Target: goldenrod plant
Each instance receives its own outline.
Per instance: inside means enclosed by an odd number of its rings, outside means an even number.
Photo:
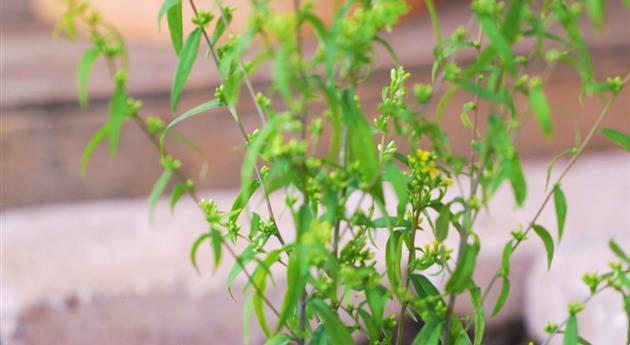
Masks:
[[[599,81],[595,76],[590,52],[582,33],[584,15],[595,29],[605,26],[604,0],[473,0],[470,4],[470,21],[452,32],[443,32],[432,0],[424,1],[436,35],[430,84],[408,85],[409,74],[381,33],[392,30],[410,6],[403,0],[339,0],[333,20],[327,22],[315,14],[316,1],[293,0],[293,13],[273,12],[270,2],[288,0],[252,0],[249,23],[235,34],[229,24],[240,11],[216,0],[205,9],[195,0],[165,0],[156,18],[167,23],[177,63],[171,87],[171,105],[160,117],[144,115],[140,101],[128,95],[129,59],[123,38],[88,1],[63,0],[68,7],[57,28],[74,40],[77,24],[87,28],[92,45],[80,59],[78,70],[79,102],[88,106],[87,86],[94,61],[106,59],[114,86],[105,123],[86,146],[81,163],[84,174],[94,147],[107,140],[112,155],[117,152],[123,126],[138,125],[152,142],[165,171],[150,193],[149,206],[152,214],[156,201],[172,185],[169,196],[173,207],[185,193],[195,200],[208,223],[191,248],[192,264],[197,268],[196,254],[201,245],[209,243],[217,267],[227,255],[235,262],[228,278],[228,286],[239,276],[247,278],[245,315],[254,314],[269,344],[353,344],[361,337],[376,345],[401,344],[405,327],[411,322],[422,325],[412,344],[483,344],[486,320],[500,313],[510,292],[510,259],[524,241],[540,241],[550,267],[561,239],[570,203],[563,193],[563,180],[595,135],[603,135],[630,152],[630,136],[614,129],[599,126],[630,76],[613,76]],[[604,105],[584,138],[561,152],[550,162],[547,195],[530,221],[516,226],[503,251],[500,268],[488,285],[480,286],[473,278],[482,242],[476,220],[502,185],[510,185],[517,208],[527,199],[527,184],[515,138],[525,118],[533,117],[546,138],[554,137],[554,113],[544,87],[556,64],[569,65],[581,79],[581,92],[574,97],[599,97]],[[245,148],[240,191],[231,209],[219,209],[214,201],[198,197],[194,181],[183,174],[180,161],[170,155],[166,144],[175,125],[218,107],[231,115],[242,136]],[[609,246],[618,258],[607,273],[583,276],[592,296],[604,290],[617,290],[630,317],[630,256],[612,240]],[[190,109],[181,109],[178,101],[195,63],[209,63],[215,66],[221,82],[207,102]],[[394,67],[378,108],[365,110],[356,88],[370,80],[377,45],[390,53]],[[548,339],[561,335],[565,345],[584,344],[576,316],[591,298],[569,305],[566,319],[547,325]],[[461,105],[459,132],[447,133],[441,123],[454,93],[467,94],[470,101]],[[281,304],[274,305],[266,295],[272,282],[271,267],[279,266],[287,283]],[[283,193],[283,208],[290,211],[293,223],[290,229],[278,229],[277,213],[269,199],[270,193]],[[238,106],[244,97],[253,101],[260,126],[246,129]],[[448,138],[453,135],[470,137],[470,153],[464,156],[453,153]],[[462,295],[468,295],[473,304],[473,315],[455,315],[453,306]],[[251,80],[262,65],[271,72],[268,87],[255,89]],[[266,215],[247,211],[255,192],[266,200]],[[541,224],[538,218],[545,207],[555,207],[556,224]],[[190,7],[194,15],[192,32],[184,32],[182,8]],[[498,300],[487,301],[490,289],[500,283]],[[443,276],[447,284],[438,289],[428,277]],[[304,50],[305,34],[312,35],[315,50]],[[528,41],[534,45],[524,56],[515,47]],[[460,239],[456,249],[449,247],[444,240],[450,235]],[[418,231],[431,235],[430,244],[416,241]],[[457,59],[459,51],[473,51],[472,59]],[[396,200],[385,199],[385,188],[391,188]],[[235,251],[237,241],[246,243],[244,251]],[[375,255],[377,248],[384,248],[384,260]],[[393,314],[389,306],[394,303],[400,307]],[[373,120],[364,113],[378,113]]]

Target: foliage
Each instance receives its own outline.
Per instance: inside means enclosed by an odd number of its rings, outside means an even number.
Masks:
[[[521,243],[536,233],[550,265],[564,230],[569,205],[560,183],[595,134],[602,134],[629,151],[630,138],[619,130],[598,127],[628,78],[613,77],[601,82],[596,79],[590,54],[581,32],[581,19],[586,13],[597,30],[605,24],[603,0],[471,1],[472,24],[449,33],[442,32],[436,8],[431,0],[425,1],[436,34],[431,83],[408,86],[410,76],[380,32],[390,30],[409,9],[405,0],[349,0],[341,2],[330,25],[314,13],[315,2],[294,1],[293,14],[277,14],[268,0],[252,0],[252,14],[248,26],[235,35],[228,28],[235,10],[216,1],[211,11],[199,10],[194,1],[165,0],[157,19],[167,18],[172,45],[179,58],[172,85],[170,112],[177,113],[180,96],[203,44],[221,79],[212,99],[170,120],[140,115],[142,104],[127,95],[128,64],[126,47],[119,34],[88,3],[66,0],[68,7],[58,28],[74,39],[78,23],[88,28],[92,44],[79,63],[78,76],[80,103],[87,106],[89,74],[95,61],[103,56],[111,69],[114,86],[108,121],[88,144],[82,159],[83,172],[96,145],[108,138],[112,155],[116,153],[122,129],[131,120],[142,128],[159,150],[164,171],[150,195],[150,212],[173,178],[178,180],[171,193],[172,208],[186,192],[197,202],[209,225],[192,245],[191,260],[197,269],[197,250],[207,241],[214,253],[214,267],[228,254],[235,262],[228,279],[229,286],[239,274],[247,277],[245,313],[246,327],[252,310],[270,344],[352,344],[359,333],[373,344],[400,344],[407,317],[424,325],[412,344],[482,344],[487,316],[499,314],[510,293],[510,259]],[[606,103],[584,140],[559,154],[549,165],[549,177],[560,156],[570,156],[537,213],[528,223],[517,225],[503,251],[501,266],[488,286],[480,287],[473,278],[481,245],[475,219],[502,185],[510,185],[517,208],[527,200],[527,184],[514,140],[523,121],[532,115],[546,138],[553,137],[554,109],[545,91],[545,82],[554,66],[561,63],[571,66],[584,83],[581,96],[598,96]],[[220,210],[212,200],[198,199],[193,181],[184,176],[180,163],[165,150],[172,126],[214,108],[223,108],[233,116],[246,144],[241,191],[230,210]],[[585,275],[584,280],[593,295],[607,288],[619,291],[630,316],[630,259],[620,246],[611,241],[610,247],[619,258],[608,273]],[[364,110],[356,89],[370,78],[377,46],[384,46],[396,62],[377,109]],[[566,321],[546,326],[551,337],[562,332],[565,344],[581,343],[577,315],[584,305],[572,303]],[[460,132],[446,133],[440,122],[454,93],[465,93],[471,100],[462,105]],[[281,306],[274,305],[266,298],[273,266],[280,266],[288,283]],[[238,108],[242,88],[253,101],[262,126],[252,131],[245,129]],[[280,229],[268,196],[274,192],[282,193],[294,224],[291,229]],[[557,239],[537,220],[552,197],[557,217]],[[454,154],[449,144],[449,136],[467,134],[472,141],[469,157]],[[469,293],[475,309],[472,316],[459,316],[452,312],[456,298]],[[256,93],[250,79],[263,66],[272,70],[268,89]],[[266,200],[268,214],[245,212],[258,192]],[[195,14],[193,31],[183,32],[182,7],[190,6]],[[314,52],[305,54],[303,36],[306,31],[313,32],[317,40]],[[488,291],[501,279],[501,293],[488,312]],[[440,291],[427,276],[446,276],[446,286]],[[415,240],[419,231],[431,234],[435,240],[424,245]],[[458,61],[457,54],[466,49],[476,53],[471,61]],[[536,48],[524,56],[517,47],[530,41]],[[448,236],[459,238],[459,248],[449,248],[445,241]],[[387,306],[394,300],[400,307],[400,314],[392,314]],[[384,243],[385,259],[377,258],[377,243]],[[397,198],[389,201],[383,193],[389,185]],[[246,242],[246,249],[237,253],[233,248],[238,241]],[[347,205],[355,197],[366,208]],[[366,114],[379,112],[372,122]],[[252,214],[247,223],[244,214]]]

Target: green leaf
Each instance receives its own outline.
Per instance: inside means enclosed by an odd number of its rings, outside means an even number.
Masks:
[[[440,25],[439,18],[435,9],[435,4],[434,6],[433,0],[424,0],[426,8],[429,13],[433,27],[433,29],[435,37],[435,44],[436,46],[440,46],[442,41]]]
[[[84,179],[86,176],[88,163],[91,156],[92,156],[93,152],[98,145],[108,136],[109,132],[109,125],[105,124],[93,135],[88,143],[85,147],[82,154],[81,161],[81,175]]]
[[[181,53],[183,42],[183,31],[182,8],[182,4],[180,0],[179,2],[169,9],[167,13],[167,19],[171,41],[174,49],[178,57]]]
[[[592,24],[595,28],[600,29],[603,27],[605,18],[605,0],[586,0],[586,7]]]
[[[355,94],[353,90],[345,90],[342,95],[341,103],[346,124],[348,128],[353,128],[348,133],[348,141],[351,158],[358,162],[360,170],[370,184],[371,188],[371,192],[380,202],[384,201],[382,186],[380,179],[380,166],[374,138],[367,121],[355,98]]]
[[[312,335],[310,345],[329,345],[328,339],[326,334],[325,333],[325,328],[323,324],[320,324],[315,330]]]
[[[504,247],[503,252],[502,250],[501,270],[503,275],[505,276],[509,276],[510,270],[510,263],[511,257],[513,250],[513,245],[512,241],[509,241]]]
[[[618,145],[625,150],[629,152],[630,152],[630,136],[614,129],[609,128],[605,128],[600,131],[606,136],[606,137]]]
[[[190,187],[188,183],[184,182],[181,182],[176,184],[173,188],[171,192],[170,201],[171,212],[173,212],[178,201],[181,197],[183,195],[188,191],[190,190]]]
[[[211,242],[213,250],[214,260],[214,267],[215,271],[218,266],[219,266],[222,254],[222,247],[223,239],[221,235],[220,231],[215,228],[211,228],[210,230]]]
[[[77,68],[77,82],[78,86],[79,102],[81,107],[88,107],[88,86],[90,74],[94,63],[97,60],[101,53],[101,49],[98,47],[91,47],[82,56]]]
[[[433,283],[425,276],[420,274],[415,273],[410,275],[410,279],[420,299],[423,299],[430,296],[439,296],[440,294],[439,290],[435,287]]]
[[[442,115],[448,104],[449,104],[450,100],[459,88],[458,85],[454,84],[445,92],[439,102],[435,112],[435,121],[438,125],[441,121]]]
[[[188,119],[193,116],[198,115],[206,111],[220,107],[225,105],[223,102],[215,98],[214,100],[203,103],[197,106],[178,116],[169,123],[164,130],[160,138],[160,149],[163,150],[166,136],[171,128],[181,122]]]
[[[509,7],[507,15],[501,30],[503,34],[508,42],[514,42],[517,35],[520,30],[520,24],[523,16],[522,16],[525,0],[514,0],[509,2]]]
[[[233,203],[230,213],[230,221],[236,223],[242,211],[245,207],[252,196],[260,186],[260,183],[256,180],[252,180],[249,185],[247,189],[240,191]]]
[[[164,191],[173,173],[173,171],[169,169],[165,169],[162,174],[156,182],[153,187],[148,200],[149,208],[149,217],[152,222],[154,216],[155,208],[157,201],[160,196]]]
[[[380,330],[381,324],[382,326],[385,304],[387,301],[386,293],[381,286],[372,286],[368,285],[365,290],[366,298],[369,307],[373,318],[375,323]]]
[[[482,341],[484,336],[485,328],[485,311],[483,305],[481,290],[478,286],[474,286],[469,288],[475,316],[474,319],[474,345],[482,345]]]
[[[223,15],[222,17],[217,19],[211,40],[211,44],[214,46],[222,35],[226,30],[225,21],[228,25],[232,22],[233,16],[232,12],[228,12],[224,11],[223,12],[225,19],[224,21],[223,19]]]
[[[248,345],[251,339],[251,315],[253,306],[252,297],[250,296],[244,304],[243,309],[243,344]]]
[[[399,220],[402,220],[408,201],[408,195],[406,178],[400,170],[395,164],[388,164],[383,174],[383,178],[391,183],[399,202],[397,208],[397,212]]]
[[[566,325],[564,330],[563,345],[578,345],[578,324],[576,315],[572,313],[569,317]]]
[[[398,231],[392,231],[389,237],[386,246],[386,272],[390,283],[394,291],[398,291],[402,286],[401,260],[402,258],[402,247],[403,243],[402,238],[402,233]]]
[[[187,39],[179,55],[179,59],[173,80],[171,90],[171,109],[173,113],[176,113],[180,96],[184,86],[190,74],[193,65],[198,53],[202,31],[200,28],[196,28]]]
[[[477,17],[480,24],[485,34],[489,39],[490,44],[495,48],[498,54],[501,58],[503,62],[510,70],[514,70],[514,59],[511,48],[510,44],[503,35],[496,25],[493,19],[486,15],[478,15]]]
[[[559,242],[562,238],[563,233],[567,215],[567,204],[565,196],[559,184],[556,184],[553,191],[554,201],[558,230],[558,240]]]
[[[438,318],[432,318],[427,321],[412,343],[412,345],[437,345],[440,339],[442,332],[444,321]]]
[[[533,228],[536,233],[543,242],[547,253],[547,263],[548,269],[550,269],[552,262],[554,254],[554,245],[553,240],[551,236],[547,230],[542,226],[534,223]]]
[[[288,336],[283,334],[279,334],[267,340],[264,344],[265,345],[284,345],[288,344],[291,340],[292,339]]]
[[[438,241],[443,241],[447,238],[452,215],[449,208],[449,204],[444,204],[441,208],[437,219],[435,225],[435,236]]]
[[[544,92],[542,83],[539,78],[534,78],[530,84],[529,95],[529,103],[542,130],[547,139],[551,138],[553,132],[552,127],[551,113],[546,96]]]
[[[228,275],[226,282],[227,289],[229,294],[233,297],[231,287],[238,274],[242,272],[244,266],[245,266],[254,259],[256,255],[256,251],[250,243],[245,249],[237,258]]]
[[[447,282],[446,289],[447,293],[461,293],[467,286],[473,274],[479,249],[478,244],[468,244],[468,243],[463,246],[462,251],[458,256],[457,264],[454,272]]]
[[[324,302],[320,298],[312,299],[309,304],[313,308],[315,312],[322,320],[325,326],[325,330],[332,343],[336,345],[353,345],[354,342],[349,331],[333,310]]]
[[[517,206],[522,206],[527,196],[527,187],[525,178],[519,156],[515,153],[510,165],[509,180],[513,191]]]
[[[256,164],[257,156],[269,137],[276,132],[281,125],[288,120],[286,116],[277,115],[265,124],[255,137],[249,144],[247,150],[241,169],[241,193],[247,194],[249,191],[250,185]]]
[[[495,102],[506,104],[505,98],[500,95],[489,88],[481,86],[466,80],[458,80],[457,83],[459,85],[472,93],[489,100]]]
[[[261,328],[263,332],[267,337],[271,337],[271,332],[267,323],[264,308],[265,302],[264,295],[266,292],[267,283],[268,267],[279,259],[281,250],[275,250],[270,252],[266,259],[261,263],[259,265],[254,272],[251,283],[255,287],[252,295],[254,312]]]
[[[627,323],[628,327],[627,326],[626,344],[630,344],[630,295],[624,295],[623,298],[624,309],[626,314]]]
[[[508,276],[502,276],[502,287],[494,308],[492,313],[492,317],[494,317],[500,312],[508,298],[510,289],[510,282]]]
[[[629,257],[624,251],[615,241],[611,239],[609,242],[609,246],[612,251],[621,259],[624,261],[629,265],[630,265],[630,255]]]
[[[295,311],[300,299],[304,295],[308,271],[308,259],[306,256],[305,244],[298,244],[291,253],[288,264],[287,273],[287,289],[285,293],[276,328],[276,332],[280,330],[290,315]]]
[[[158,23],[158,27],[160,27],[161,23],[161,22],[163,18],[171,8],[181,3],[182,0],[164,0],[164,1],[161,6],[158,15],[158,20],[157,18]]]
[[[124,119],[127,114],[127,96],[125,92],[123,84],[118,84],[115,89],[110,102],[109,109],[109,140],[110,152],[111,156],[116,155],[118,149],[121,131],[124,123]]]
[[[204,233],[198,237],[194,242],[191,248],[190,254],[191,262],[193,266],[198,273],[200,273],[197,263],[196,256],[197,258],[197,252],[199,248],[199,247],[203,242],[205,240],[210,238],[210,234],[208,233]]]

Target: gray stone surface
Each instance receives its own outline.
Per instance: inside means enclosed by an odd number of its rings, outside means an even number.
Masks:
[[[4,337],[17,329],[20,339],[31,339],[30,344],[39,344],[43,334],[67,337],[69,345],[82,337],[78,321],[99,334],[118,334],[117,344],[133,344],[141,329],[147,344],[157,344],[154,335],[183,342],[194,327],[164,327],[178,315],[191,322],[199,318],[207,323],[197,339],[204,339],[205,332],[232,331],[219,333],[226,343],[240,342],[240,319],[240,304],[231,302],[224,287],[231,260],[227,256],[223,265],[212,274],[210,250],[201,249],[199,260],[202,272],[200,277],[190,265],[189,249],[195,238],[205,230],[204,220],[195,205],[185,199],[171,216],[165,200],[158,204],[154,226],[149,226],[146,200],[118,200],[5,210],[2,214],[2,277],[0,288],[3,303],[0,312]],[[585,267],[567,265],[566,253],[573,253],[573,242],[581,240],[605,247],[608,237],[630,230],[628,215],[630,166],[627,154],[603,153],[583,157],[567,177],[563,185],[569,201],[569,213],[565,238],[558,250],[557,267],[548,275],[535,272],[526,279],[533,258],[545,258],[542,243],[533,236],[515,253],[512,277],[512,292],[504,313],[491,322],[498,323],[523,316],[525,289],[529,289],[527,307],[532,332],[539,328],[540,317],[557,318],[550,310],[565,310],[564,295],[573,296],[563,289],[578,286],[582,271],[591,269],[589,256],[582,256]],[[510,189],[501,189],[493,203],[493,214],[482,214],[476,228],[483,241],[476,280],[484,288],[498,266],[500,252],[512,229],[532,216],[543,197],[545,162],[528,160],[525,165],[529,183],[529,200],[523,209],[514,210]],[[212,191],[205,194],[217,200],[222,210],[228,208],[237,191]],[[276,207],[281,229],[286,237],[292,237],[292,227],[286,211]],[[548,208],[539,221],[555,233],[554,209]],[[471,311],[463,299],[457,309],[461,314]],[[282,274],[278,274],[278,288],[273,288],[274,294],[282,293]],[[279,205],[282,200],[280,195],[273,195],[273,205]],[[448,243],[455,247],[457,236],[449,236]],[[421,234],[418,244],[431,239]],[[546,293],[532,296],[531,288]],[[436,284],[443,284],[445,277],[436,277]],[[118,333],[114,330],[125,325],[127,331]],[[130,322],[120,323],[120,317],[130,317]],[[491,294],[488,309],[495,303]],[[622,233],[619,241],[628,241]],[[212,308],[203,307],[210,301]]]

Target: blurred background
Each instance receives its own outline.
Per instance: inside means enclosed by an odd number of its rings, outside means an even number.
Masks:
[[[141,131],[130,123],[124,129],[118,156],[112,160],[104,144],[93,153],[86,179],[80,177],[80,160],[84,145],[106,120],[111,83],[104,61],[96,63],[90,84],[91,108],[79,109],[76,94],[76,64],[89,42],[82,37],[75,43],[53,38],[54,22],[61,12],[57,0],[2,1],[1,73],[1,255],[0,308],[2,344],[242,344],[242,299],[227,297],[225,283],[230,264],[213,273],[207,263],[199,276],[190,265],[188,250],[195,237],[205,230],[203,219],[192,203],[184,200],[172,214],[166,202],[159,203],[153,224],[149,223],[146,198],[161,172],[157,152]],[[605,245],[611,237],[630,250],[630,159],[602,137],[596,137],[563,184],[570,203],[566,234],[551,272],[546,272],[542,245],[531,239],[516,256],[513,286],[506,313],[491,321],[488,344],[526,344],[526,338],[540,339],[545,322],[563,320],[567,302],[581,299],[588,291],[580,282],[583,271],[605,271],[610,258]],[[553,156],[574,144],[576,131],[585,134],[602,107],[602,101],[588,97],[579,102],[580,80],[570,68],[559,65],[546,87],[554,112],[555,139],[545,142],[532,118],[525,121],[517,141],[523,155],[530,193],[524,209],[513,209],[509,190],[500,190],[495,203],[501,207],[479,219],[479,231],[488,244],[483,249],[477,280],[487,281],[497,267],[501,248],[516,225],[530,219],[543,198],[546,164]],[[161,1],[94,0],[95,7],[120,28],[127,40],[131,65],[129,93],[145,102],[143,113],[168,118],[170,83],[177,61],[168,43],[166,25],[160,33],[155,22]],[[197,185],[226,209],[237,192],[243,150],[240,134],[228,113],[222,110],[196,117],[178,127],[197,147],[193,149],[173,141],[172,154],[183,161],[183,172],[198,179]],[[585,27],[598,79],[630,72],[630,14],[619,0],[607,3],[607,27],[597,34]],[[429,82],[434,41],[430,20],[419,4],[391,33],[386,34],[414,81]],[[622,344],[626,332],[621,299],[603,294],[583,316],[582,334],[594,344]],[[211,63],[198,59],[179,107],[186,110],[211,98],[219,79]],[[387,84],[392,64],[385,51],[377,51],[374,77],[359,90],[365,109],[376,109],[382,87]],[[460,105],[470,100],[466,94],[456,94],[443,119],[454,149],[465,153],[470,139],[459,122]],[[436,1],[444,33],[470,21],[467,1]],[[626,87],[603,124],[630,133],[630,91]],[[257,125],[252,104],[243,96],[242,112],[247,129]],[[231,0],[236,7],[235,30],[243,23],[246,0]],[[336,0],[316,2],[322,16],[332,15]],[[264,73],[254,78],[255,89],[263,89],[269,80]],[[551,210],[541,218],[552,228],[556,224]],[[250,340],[259,345],[262,338],[254,325]],[[201,7],[211,7],[211,0],[198,1]],[[457,308],[463,314],[470,309],[464,303]],[[274,202],[281,204],[282,196],[274,196]],[[523,44],[521,53],[532,48]],[[472,57],[462,54],[463,61]]]

